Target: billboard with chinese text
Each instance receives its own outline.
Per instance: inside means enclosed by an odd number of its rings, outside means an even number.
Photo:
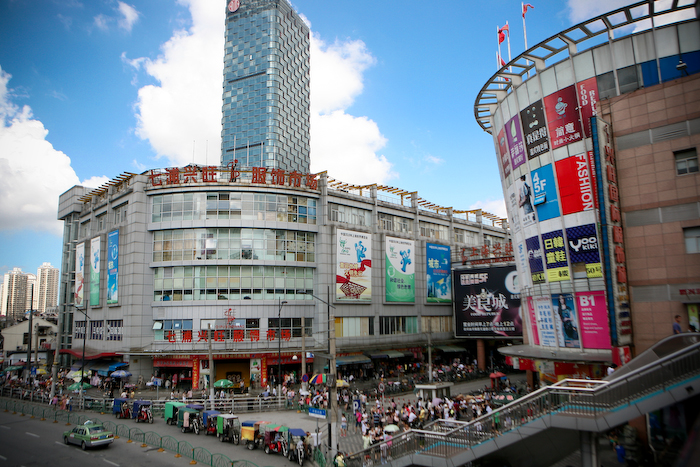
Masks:
[[[372,255],[371,234],[360,232],[337,229],[336,238],[336,300],[348,300],[371,301],[371,259]]]
[[[386,281],[385,288],[385,298],[387,302],[415,302],[415,242],[411,240],[385,236],[385,277]]]
[[[506,142],[505,129],[501,129],[498,135],[498,146],[502,169],[505,177],[509,176],[511,172],[510,154],[509,153]]]
[[[513,171],[525,162],[525,145],[523,139],[518,115],[515,115],[506,125],[505,129],[511,161],[511,167]]]
[[[547,129],[542,100],[538,100],[520,112],[520,117],[522,122],[527,155],[528,159],[531,160],[542,154],[546,153],[549,149],[549,145],[547,137]]]
[[[108,233],[107,252],[108,257],[107,270],[107,304],[118,304],[118,280],[119,258],[119,231],[116,230]]]
[[[543,250],[545,265],[547,272],[547,280],[550,282],[565,281],[569,281],[569,272],[563,233],[562,229],[542,234]]]
[[[552,303],[550,297],[534,297],[534,303],[539,335],[540,345],[548,347],[557,347],[557,338],[556,323],[552,314]]]
[[[577,307],[579,313],[581,334],[581,341],[584,349],[611,349],[610,330],[604,291],[591,291],[589,292],[577,292],[575,295]]]
[[[451,252],[451,247],[444,245],[426,243],[427,277],[427,303],[451,303],[452,299],[452,293]]]
[[[558,148],[582,139],[583,137],[581,125],[578,112],[578,107],[575,84],[544,97],[544,102],[546,113],[548,128],[551,139],[552,149]]]
[[[525,239],[529,267],[533,284],[538,284],[545,282],[544,266],[542,252],[538,235]]]
[[[91,246],[90,250],[91,254],[90,269],[90,306],[99,306],[100,302],[100,242],[101,238],[99,236],[91,239]]]

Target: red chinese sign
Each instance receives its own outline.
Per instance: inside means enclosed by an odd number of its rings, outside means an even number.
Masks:
[[[586,137],[591,137],[591,117],[597,115],[596,106],[598,100],[597,79],[595,76],[576,84],[580,105],[581,113],[581,117],[583,121],[583,129]]]
[[[573,84],[552,94],[544,98],[544,103],[548,127],[553,149],[581,140],[583,136],[578,110],[577,102],[576,89]]]
[[[469,263],[473,265],[476,264],[488,264],[514,261],[512,242],[510,242],[505,244],[497,243],[491,246],[487,245],[484,245],[480,247],[472,247],[462,248],[462,263],[465,264]]]

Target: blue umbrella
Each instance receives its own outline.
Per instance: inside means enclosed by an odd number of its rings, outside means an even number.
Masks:
[[[110,376],[112,377],[119,378],[124,378],[128,377],[132,375],[131,373],[125,370],[119,370],[112,372]]]

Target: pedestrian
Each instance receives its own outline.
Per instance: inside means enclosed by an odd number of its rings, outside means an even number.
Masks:
[[[681,334],[682,332],[681,326],[680,324],[681,320],[681,316],[679,315],[675,315],[675,321],[673,324],[673,334]]]
[[[347,437],[347,419],[345,413],[343,413],[341,417],[341,437]]]

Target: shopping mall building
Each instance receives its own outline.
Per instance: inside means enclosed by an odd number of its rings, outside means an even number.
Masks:
[[[675,316],[680,314],[682,330],[698,329],[698,304],[700,300],[700,178],[697,151],[700,133],[700,34],[696,2],[664,4],[646,0],[591,19],[552,36],[518,56],[492,76],[477,96],[474,113],[480,126],[493,137],[507,207],[521,287],[525,344],[500,349],[515,367],[536,371],[541,379],[549,382],[572,376],[602,376],[607,361],[622,364],[672,332]]]

